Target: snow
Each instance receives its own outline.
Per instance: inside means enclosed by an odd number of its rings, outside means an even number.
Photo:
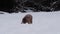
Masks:
[[[0,14],[0,34],[60,34],[60,12],[32,12],[30,13],[14,13],[10,14],[6,13],[4,14]],[[22,18],[27,14],[31,14],[33,17],[33,24],[21,24]]]

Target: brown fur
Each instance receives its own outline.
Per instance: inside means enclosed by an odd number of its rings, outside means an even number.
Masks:
[[[27,24],[32,24],[32,15],[28,14],[22,19],[22,23],[24,24],[29,23]]]

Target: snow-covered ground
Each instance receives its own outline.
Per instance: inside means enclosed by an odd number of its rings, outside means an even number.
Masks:
[[[29,12],[31,13],[15,13],[17,14],[14,13],[10,14],[6,13],[4,14],[0,14],[0,34],[60,34],[60,12],[33,12],[35,13]],[[21,24],[22,18],[27,14],[31,14],[33,17],[33,24]]]

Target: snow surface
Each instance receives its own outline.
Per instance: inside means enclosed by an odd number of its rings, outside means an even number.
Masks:
[[[10,14],[6,13],[4,14],[0,14],[0,34],[60,34],[60,12],[37,12],[31,13],[33,12],[29,13],[14,13]],[[33,24],[21,24],[22,18],[27,14],[31,14],[33,17]]]

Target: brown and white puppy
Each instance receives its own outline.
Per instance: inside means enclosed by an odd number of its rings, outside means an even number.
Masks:
[[[27,24],[32,24],[32,15],[28,14],[22,19],[22,23],[24,24],[29,23]]]

